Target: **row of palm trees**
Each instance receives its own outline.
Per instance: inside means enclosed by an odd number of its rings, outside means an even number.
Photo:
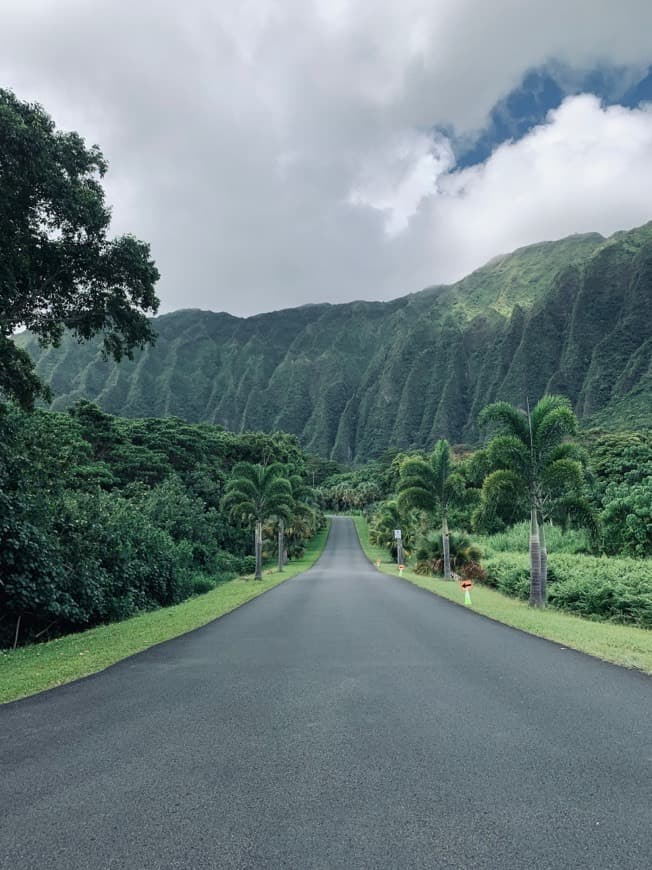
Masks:
[[[281,463],[259,464],[240,462],[234,466],[222,500],[222,506],[234,521],[254,525],[255,579],[262,580],[263,527],[267,521],[275,521],[278,526],[278,570],[282,572],[287,561],[286,536],[290,522],[294,533],[304,533],[314,526],[316,513],[310,502],[310,491],[299,474],[291,473]]]
[[[544,524],[554,516],[573,517],[577,523],[590,528],[595,524],[591,509],[581,495],[585,458],[582,448],[572,441],[577,432],[577,420],[567,397],[550,395],[542,398],[533,409],[521,410],[506,402],[491,403],[480,414],[479,423],[493,432],[487,448],[487,455],[492,472],[485,478],[481,493],[483,508],[488,513],[502,500],[527,501],[530,507],[530,605],[545,606],[547,586],[547,552]],[[255,577],[262,580],[263,524],[271,519],[278,524],[278,570],[282,571],[286,558],[285,537],[288,523],[314,517],[314,509],[310,503],[310,491],[301,478],[279,463],[257,464],[242,462],[235,465],[221,504],[235,521],[254,524]],[[388,528],[400,528],[400,517],[411,511],[425,512],[440,518],[444,577],[452,578],[449,521],[450,510],[464,496],[465,480],[455,467],[448,441],[440,439],[428,458],[411,457],[401,464],[397,501],[385,503]]]
[[[595,520],[588,504],[582,497],[585,455],[581,447],[571,440],[577,433],[578,424],[570,402],[566,397],[555,395],[543,396],[534,408],[519,409],[506,402],[493,403],[484,408],[479,417],[480,426],[491,428],[493,435],[487,447],[489,463],[494,470],[484,479],[481,495],[483,507],[488,513],[500,500],[527,501],[530,507],[530,606],[545,607],[547,591],[547,569],[548,557],[545,536],[545,523],[554,516],[573,517],[577,523],[594,530]],[[449,442],[441,439],[427,459],[412,457],[401,465],[398,493],[397,508],[400,513],[416,509],[439,516],[441,527],[444,577],[451,579],[450,536],[448,521],[450,509],[463,494],[465,483],[454,467]]]

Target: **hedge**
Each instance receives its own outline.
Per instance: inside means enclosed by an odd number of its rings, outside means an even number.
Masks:
[[[550,606],[596,620],[633,624],[652,629],[652,560],[598,557],[554,553],[549,555],[548,574],[548,602]],[[529,594],[529,558],[526,554],[496,553],[483,562],[487,575],[486,584],[508,595],[526,600]]]

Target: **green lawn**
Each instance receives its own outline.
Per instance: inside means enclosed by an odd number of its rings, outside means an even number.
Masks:
[[[634,627],[602,622],[591,621],[550,608],[543,610],[530,608],[526,603],[506,596],[492,589],[476,584],[472,591],[472,609],[478,613],[521,630],[546,638],[563,646],[581,651],[606,661],[652,674],[652,631]],[[403,574],[403,579],[464,607],[464,594],[458,584],[435,578],[421,576],[406,568]],[[368,558],[372,561],[381,560],[380,570],[387,574],[398,576],[396,565],[390,561],[386,550],[369,543],[367,521],[362,517],[353,517],[361,544]]]
[[[0,652],[0,704],[63,684],[100,671],[112,664],[156,644],[178,636],[210,622],[311,567],[322,553],[328,534],[328,526],[310,542],[302,559],[290,562],[283,573],[272,570],[265,571],[263,580],[258,582],[251,578],[240,578],[222,584],[208,593],[188,600],[178,605],[153,611],[122,622],[110,624],[41,644],[37,644],[11,651]]]

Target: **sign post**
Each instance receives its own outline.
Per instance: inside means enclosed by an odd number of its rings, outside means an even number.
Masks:
[[[396,542],[396,551],[397,563],[399,566],[403,564],[404,560],[404,557],[402,541],[402,534],[401,529],[394,529],[394,538]]]

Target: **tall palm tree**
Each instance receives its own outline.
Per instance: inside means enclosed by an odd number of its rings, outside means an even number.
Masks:
[[[291,485],[286,476],[286,469],[279,463],[264,465],[241,462],[234,466],[223,497],[222,506],[235,519],[255,524],[255,557],[256,561],[255,576],[257,580],[262,580],[262,527],[264,522],[272,517],[287,520],[292,517],[294,504]]]
[[[414,457],[408,459],[401,465],[398,490],[398,507],[403,512],[410,508],[416,508],[438,515],[441,525],[444,571],[444,578],[451,579],[450,547],[448,521],[449,510],[452,504],[459,496],[465,485],[460,475],[454,471],[450,446],[447,440],[441,438],[436,444],[429,458],[425,459]]]
[[[315,489],[307,483],[301,475],[293,473],[289,477],[293,500],[293,515],[291,525],[286,527],[282,518],[279,519],[279,571],[283,571],[283,567],[287,560],[286,537],[291,546],[312,535],[316,531],[318,519],[317,511],[315,505]]]
[[[479,416],[480,426],[493,425],[497,433],[490,442],[487,449],[491,466],[496,469],[486,477],[483,486],[483,500],[489,505],[501,495],[511,495],[514,499],[527,498],[530,508],[530,605],[536,607],[545,606],[547,591],[547,549],[545,539],[545,521],[562,506],[589,527],[593,521],[591,511],[580,495],[584,474],[582,449],[570,440],[577,433],[577,421],[569,399],[558,395],[543,396],[532,410],[521,410],[506,402],[496,402],[485,407]]]

